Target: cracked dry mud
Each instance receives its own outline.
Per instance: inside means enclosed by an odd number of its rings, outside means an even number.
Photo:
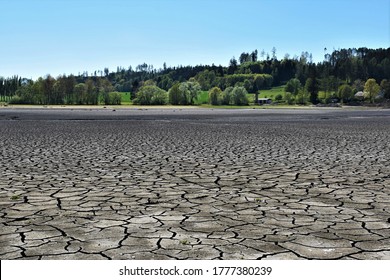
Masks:
[[[1,109],[0,114],[1,171],[0,186],[0,259],[273,259],[390,259],[390,112],[386,110],[310,110],[306,111],[274,110],[140,110],[43,110]]]

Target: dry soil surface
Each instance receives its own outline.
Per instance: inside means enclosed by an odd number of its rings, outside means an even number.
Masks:
[[[29,109],[1,108],[0,113],[0,259],[253,259],[390,259],[390,110],[331,109],[285,110],[137,109]]]

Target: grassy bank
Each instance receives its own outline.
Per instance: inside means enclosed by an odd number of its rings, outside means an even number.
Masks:
[[[284,90],[285,86],[284,85],[282,86],[274,87],[270,89],[266,90],[261,90],[260,93],[259,97],[262,98],[270,98],[274,101],[276,100],[276,96],[279,95],[283,96],[284,98]]]

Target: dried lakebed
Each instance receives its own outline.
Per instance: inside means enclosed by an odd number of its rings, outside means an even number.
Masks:
[[[0,259],[304,259],[390,259],[390,110],[229,110],[179,109],[138,109],[0,109],[0,136],[1,150],[0,173]]]

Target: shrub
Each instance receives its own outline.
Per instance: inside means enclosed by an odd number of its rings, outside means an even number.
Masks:
[[[340,86],[338,92],[338,96],[343,102],[347,102],[351,100],[352,100],[353,96],[354,98],[352,87],[346,84]]]
[[[180,103],[181,97],[181,93],[179,87],[179,83],[175,83],[169,90],[168,94],[169,96],[169,103],[173,105],[179,105]]]
[[[247,96],[248,93],[244,87],[234,87],[232,91],[232,96],[234,105],[238,105],[239,106],[244,105],[248,105],[249,102]]]
[[[232,95],[233,87],[228,87],[223,91],[222,95],[221,102],[222,105],[230,105],[232,102]]]
[[[22,98],[19,96],[16,95],[14,96],[10,99],[8,103],[11,104],[24,104]]]
[[[287,92],[291,93],[295,96],[297,96],[301,87],[301,84],[299,80],[295,78],[288,81],[285,88],[285,92]]]
[[[195,81],[190,79],[188,82],[184,82],[179,85],[180,94],[181,98],[180,104],[183,105],[193,105],[195,100],[196,100],[201,90],[201,87],[199,83]]]
[[[144,86],[139,89],[139,90],[135,99],[134,100],[134,104],[145,105],[159,105],[166,104],[167,96],[168,98],[166,91],[163,90],[156,86]]]
[[[110,93],[109,94],[109,99],[110,105],[121,105],[121,94],[118,92],[112,92]]]
[[[175,83],[170,89],[168,94],[169,96],[169,103],[173,105],[193,105],[198,98],[201,90],[200,84],[193,79],[191,79],[187,82],[180,83]]]
[[[287,103],[287,104],[291,105],[294,104],[294,97],[292,93],[290,92],[285,92],[285,96],[284,98]]]
[[[151,105],[163,105],[167,104],[168,96],[167,92],[161,88],[155,87],[155,90],[152,96],[151,101]]]
[[[106,105],[120,105],[121,103],[121,93],[117,92],[113,92],[107,93],[109,92],[103,92],[101,96],[101,102]]]
[[[211,89],[210,88],[209,95],[209,103],[212,105],[217,105],[221,104],[222,94],[221,88],[215,87]]]

